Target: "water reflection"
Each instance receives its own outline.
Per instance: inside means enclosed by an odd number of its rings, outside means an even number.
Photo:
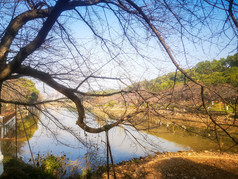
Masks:
[[[42,113],[38,113],[37,115],[39,119],[30,117],[26,117],[24,121],[32,150],[35,158],[37,154],[43,155],[44,154],[51,153],[55,155],[66,155],[68,159],[74,161],[78,160],[82,165],[86,165],[90,164],[93,167],[97,165],[101,165],[105,163],[105,157],[106,153],[105,144],[105,134],[104,132],[97,134],[90,134],[86,132],[78,126],[76,125],[77,113],[68,110],[63,108],[53,108],[49,109],[45,109]],[[205,142],[197,136],[185,136],[172,126],[172,132],[169,132],[168,128],[161,126],[158,130],[158,137],[144,133],[138,133],[133,127],[126,125],[121,125],[123,126],[113,128],[109,132],[109,137],[112,151],[115,163],[137,157],[146,155],[152,151],[164,152],[167,151],[175,152],[179,150],[186,150],[190,149],[191,144],[197,145],[202,148],[211,148],[210,141]],[[22,123],[18,119],[17,136],[17,146],[15,140],[15,129],[9,130],[6,135],[9,140],[0,140],[0,173],[3,168],[2,164],[3,156],[16,156],[21,157],[27,162],[31,157],[30,151],[26,139]],[[92,127],[106,125],[98,120],[93,115],[87,114],[86,122]]]
[[[38,153],[40,154],[51,153],[58,155],[66,154],[70,160],[79,160],[83,163],[82,159],[87,155],[87,158],[91,158],[95,160],[100,164],[104,163],[105,153],[105,133],[103,132],[99,134],[89,134],[76,125],[77,114],[66,109],[48,109],[49,114],[40,114],[40,121],[38,124],[38,128],[30,140],[31,147],[35,155]],[[109,131],[109,135],[114,161],[118,162],[147,154],[151,151],[170,151],[187,150],[187,147],[150,135],[144,133],[140,134],[134,128],[122,125],[124,126],[114,128]],[[21,149],[20,155],[25,159],[30,158],[30,151],[26,142]],[[86,119],[89,124],[94,127],[99,124],[95,124],[95,120],[92,116],[88,115]],[[48,120],[54,115],[55,119]],[[133,139],[135,138],[139,141],[137,142]],[[94,155],[90,157],[89,154]]]
[[[28,116],[24,120],[26,131],[28,135],[31,148],[35,157],[39,154],[42,155],[49,153],[56,155],[66,155],[69,160],[74,161],[78,160],[83,165],[91,164],[91,168],[105,163],[105,132],[97,134],[90,134],[86,132],[78,126],[76,125],[77,113],[61,108],[59,109],[47,109],[42,112],[37,114],[39,119]],[[171,142],[164,139],[143,133],[139,133],[133,128],[129,126],[123,125],[122,126],[113,128],[109,132],[109,137],[112,151],[115,163],[137,157],[146,155],[152,151],[157,151],[161,152],[168,151],[174,152],[180,150],[185,150],[189,149],[188,147]],[[17,144],[15,138],[15,132],[14,128],[8,132],[8,140],[0,140],[0,173],[3,168],[1,161],[2,157],[15,156],[21,157],[28,162],[31,157],[30,150],[25,136],[25,132],[22,123],[18,119],[17,136]],[[97,123],[95,117],[88,114],[86,119],[88,124],[94,127],[104,124]]]

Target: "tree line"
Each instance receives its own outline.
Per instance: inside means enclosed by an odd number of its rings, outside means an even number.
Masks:
[[[192,77],[192,78],[204,84],[209,86],[214,85],[225,84],[229,84],[233,86],[233,87],[237,87],[238,85],[238,53],[237,53],[232,56],[228,56],[227,58],[222,58],[219,60],[205,61],[197,63],[193,68],[184,70]],[[149,81],[146,80],[141,82],[134,83],[131,87],[134,88],[138,88],[152,91],[153,92],[157,92],[168,89],[173,87],[175,81],[178,84],[182,84],[186,81],[190,81],[184,76],[184,74],[179,71],[175,72],[171,72],[166,75],[160,76],[156,78]]]
[[[22,102],[31,104],[32,103],[36,102],[38,99],[40,92],[36,87],[34,82],[32,80],[25,78],[19,78],[18,80],[14,79],[9,80],[4,82],[1,87],[0,92],[0,102],[2,102],[0,108],[0,113],[1,115],[2,111],[6,110],[6,106],[9,106],[4,102],[18,101],[19,103]],[[8,110],[12,111],[14,107],[10,107],[10,105]]]

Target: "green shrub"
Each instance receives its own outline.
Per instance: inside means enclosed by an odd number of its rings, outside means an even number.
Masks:
[[[39,178],[50,178],[48,179],[56,178],[56,177],[50,174],[45,172],[40,168],[36,168],[29,164],[26,164],[23,160],[10,157],[9,158],[5,158],[3,162],[4,164],[4,171],[0,178],[2,179],[15,178],[22,178],[26,179]]]
[[[36,160],[37,166],[43,170],[44,172],[57,177],[60,178],[61,178],[66,175],[67,161],[66,157],[65,155],[61,156],[56,156],[52,154],[47,154],[45,157],[44,155],[40,156],[38,154],[38,158]]]

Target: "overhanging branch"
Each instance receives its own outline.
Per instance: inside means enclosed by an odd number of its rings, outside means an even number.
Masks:
[[[70,88],[68,88],[60,84],[53,79],[50,74],[33,69],[30,67],[22,66],[15,71],[13,72],[18,73],[26,76],[30,76],[32,77],[40,80],[59,92],[64,95],[68,98],[73,102],[75,103],[78,114],[78,121],[76,122],[81,128],[90,133],[99,133],[114,127],[122,123],[124,119],[120,119],[115,122],[111,124],[107,125],[107,129],[104,127],[94,128],[90,127],[84,122],[85,114],[84,108],[79,97],[75,94],[75,90]]]

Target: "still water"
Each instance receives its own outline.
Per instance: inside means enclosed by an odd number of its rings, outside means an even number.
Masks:
[[[105,163],[106,154],[105,143],[105,132],[97,134],[91,134],[86,132],[78,126],[76,125],[77,113],[68,110],[63,108],[48,109],[42,113],[39,114],[39,120],[33,120],[33,123],[25,123],[27,130],[30,145],[34,158],[38,155],[53,154],[57,156],[60,155],[65,155],[72,161],[79,161],[83,166],[84,158],[91,162],[92,167]],[[157,137],[144,133],[140,133],[130,126],[122,125],[122,126],[113,128],[109,132],[109,138],[114,161],[116,163],[137,157],[146,155],[155,151],[162,152],[168,151],[175,152],[179,150],[189,150],[189,146],[182,145]],[[30,148],[26,140],[22,140],[21,136],[25,135],[19,133],[17,147],[17,155],[27,161],[31,158]],[[10,140],[8,141],[1,141],[2,143],[1,151],[3,155],[13,155],[16,150],[14,146],[14,140]],[[94,127],[99,126],[99,124],[93,116],[87,115],[86,119],[89,124]]]
[[[34,154],[40,153],[38,154],[52,153],[56,155],[61,155],[63,152],[71,160],[75,160],[84,158],[86,153],[93,155],[91,158],[105,158],[105,132],[94,134],[88,133],[76,125],[77,113],[62,109],[48,111],[53,115],[49,117],[55,116],[58,120],[49,120],[45,114],[41,114],[38,128],[30,140],[31,147]],[[115,127],[109,131],[109,135],[110,143],[115,163],[136,157],[143,156],[153,151],[157,151],[161,152],[168,151],[174,152],[180,150],[188,150],[188,147],[171,142],[164,139],[143,133],[139,133],[132,127],[123,125],[120,127]],[[30,158],[30,152],[29,147],[26,142],[19,154],[24,158]],[[86,118],[88,124],[89,124],[93,127],[99,126],[99,125],[93,116],[88,115]],[[136,142],[134,138],[138,140]]]

